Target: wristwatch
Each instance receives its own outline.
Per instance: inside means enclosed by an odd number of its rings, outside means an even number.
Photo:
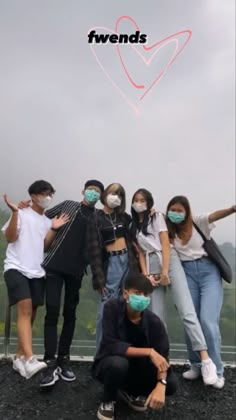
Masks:
[[[165,386],[167,386],[167,381],[164,379],[160,379],[156,382],[159,382],[163,384]]]

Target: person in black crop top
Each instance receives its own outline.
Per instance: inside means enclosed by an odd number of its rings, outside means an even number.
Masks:
[[[92,276],[93,288],[101,293],[101,299],[98,312],[96,335],[96,344],[98,349],[101,340],[102,332],[102,320],[104,303],[109,299],[116,298],[120,296],[124,280],[129,270],[135,271],[139,271],[139,264],[129,233],[129,226],[132,218],[125,212],[126,201],[124,188],[119,183],[113,183],[106,188],[100,200],[104,205],[103,210],[99,210],[90,217],[87,232],[88,254],[92,272]]]

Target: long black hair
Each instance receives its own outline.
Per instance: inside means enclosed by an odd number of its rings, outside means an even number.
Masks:
[[[188,200],[185,196],[176,196],[171,199],[167,206],[166,215],[166,222],[169,234],[169,236],[170,240],[174,240],[174,239],[176,235],[181,239],[183,244],[186,244],[189,240],[191,236],[192,232],[192,216],[190,204]],[[182,223],[178,224],[172,223],[168,217],[168,212],[173,205],[175,205],[176,204],[180,204],[184,208],[186,215],[185,219]]]
[[[132,198],[132,204],[134,203],[136,195],[141,194],[145,200],[147,204],[147,208],[145,212],[143,213],[144,217],[143,221],[140,224],[138,214],[131,206],[132,221],[131,226],[131,231],[132,239],[136,241],[136,235],[137,231],[141,231],[145,236],[149,235],[148,231],[147,230],[148,224],[150,220],[150,211],[152,208],[154,204],[154,202],[152,194],[147,190],[143,188],[139,188],[134,194]],[[151,219],[156,216],[154,214],[151,218]]]

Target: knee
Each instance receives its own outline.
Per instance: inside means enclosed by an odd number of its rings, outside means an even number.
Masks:
[[[60,308],[58,306],[52,305],[46,305],[46,312],[45,321],[51,323],[57,323],[59,316]]]
[[[204,334],[204,335],[209,336],[214,335],[217,330],[218,332],[219,326],[219,322],[217,319],[213,320],[208,319],[204,317],[201,317],[201,321],[200,319],[201,324]]]
[[[74,321],[76,320],[76,306],[72,305],[70,306],[65,306],[63,312],[63,316],[65,320]]]
[[[173,371],[171,371],[169,375],[168,373],[167,382],[166,395],[170,396],[171,395],[175,394],[178,388],[178,381],[177,377]]]
[[[26,318],[30,318],[31,320],[32,314],[32,305],[31,300],[27,299],[27,300],[19,302],[17,305],[18,307],[18,316]]]
[[[109,371],[111,375],[114,375],[119,374],[119,376],[123,376],[127,374],[129,368],[129,364],[128,360],[124,357],[118,356],[113,356],[109,358],[109,362],[107,364],[107,371]]]

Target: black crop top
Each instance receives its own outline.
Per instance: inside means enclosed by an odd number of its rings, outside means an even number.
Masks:
[[[118,214],[114,219],[114,216],[104,215],[105,216],[101,227],[101,233],[104,245],[105,244],[109,244],[115,242],[116,239],[124,237],[125,239],[125,225],[123,220],[119,220]]]

